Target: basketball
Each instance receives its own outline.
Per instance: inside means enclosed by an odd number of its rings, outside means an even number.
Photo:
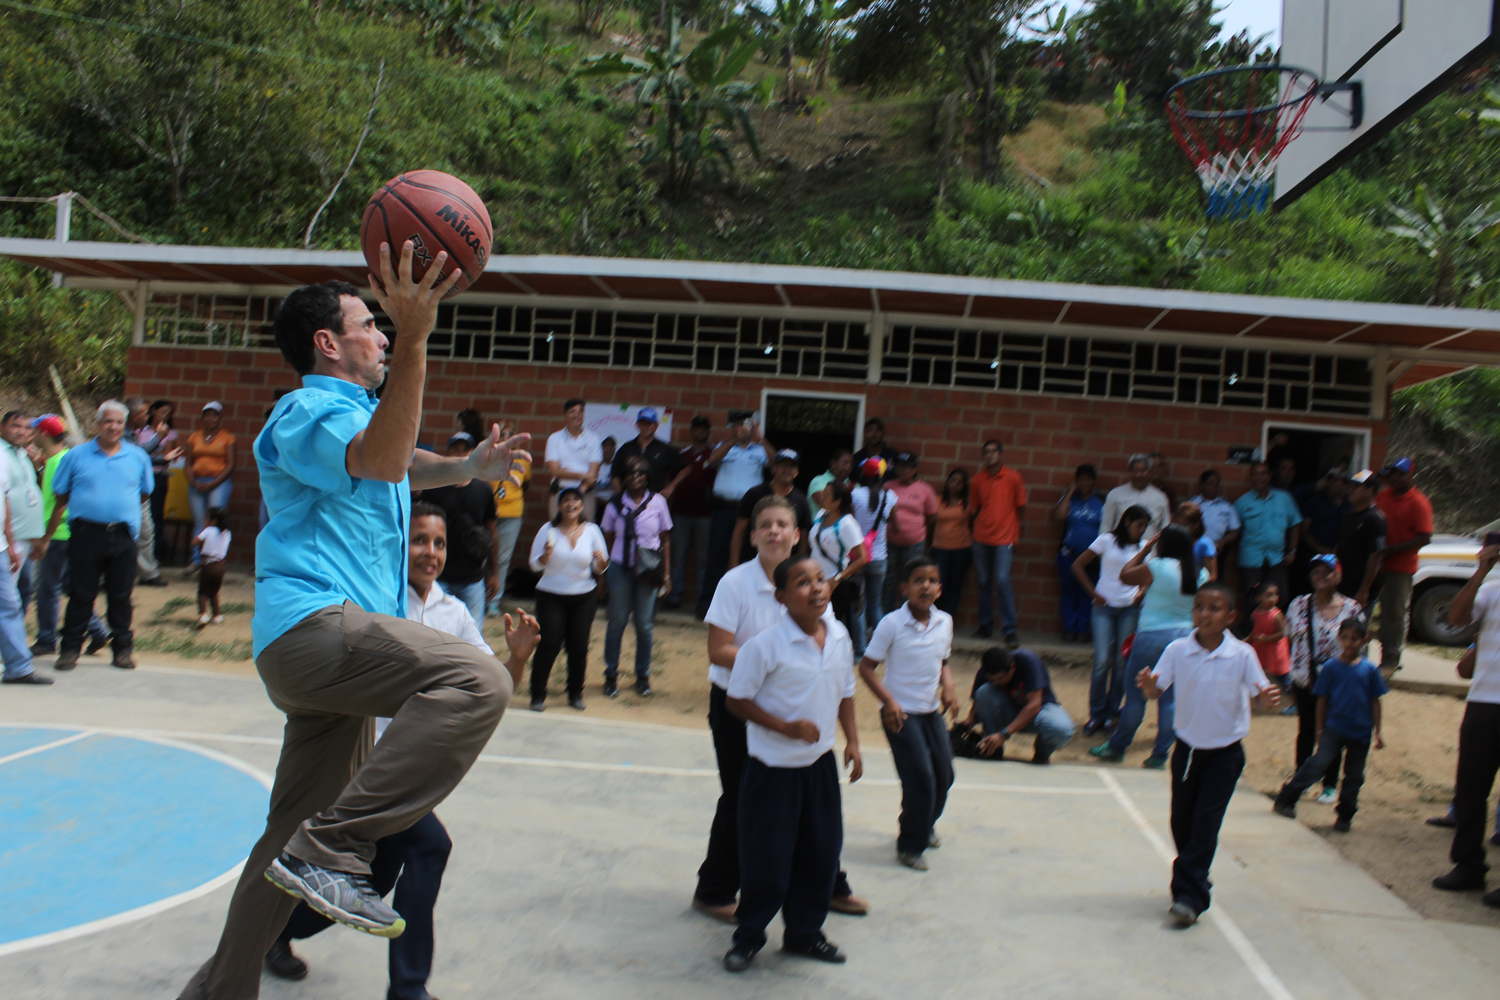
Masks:
[[[462,276],[449,292],[450,296],[468,288],[479,276],[488,260],[493,237],[490,215],[475,191],[457,177],[435,170],[417,170],[400,174],[385,183],[370,199],[361,222],[361,244],[370,272],[380,278],[380,244],[390,244],[393,268],[399,266],[402,244],[409,239],[413,244],[413,278],[420,278],[440,252],[448,252],[450,270],[454,264],[462,270]]]

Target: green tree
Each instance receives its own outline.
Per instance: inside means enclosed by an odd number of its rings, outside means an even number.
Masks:
[[[1169,87],[1203,61],[1204,49],[1219,33],[1220,25],[1211,21],[1216,11],[1212,0],[1097,0],[1083,19],[1082,38],[1093,52],[1107,60],[1119,80],[1124,81],[1130,94],[1159,107]]]
[[[1387,231],[1397,236],[1415,241],[1433,262],[1432,290],[1427,305],[1455,306],[1466,289],[1483,283],[1478,275],[1459,280],[1459,271],[1472,263],[1472,248],[1481,239],[1493,238],[1500,223],[1500,214],[1488,200],[1473,209],[1461,220],[1452,223],[1423,185],[1418,185],[1413,202],[1409,207],[1390,202],[1388,209],[1401,223],[1385,227]]]

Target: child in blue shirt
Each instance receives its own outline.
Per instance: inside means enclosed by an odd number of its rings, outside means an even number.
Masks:
[[[1362,655],[1369,631],[1362,619],[1350,618],[1341,625],[1338,634],[1342,653],[1322,666],[1312,692],[1317,698],[1317,727],[1320,735],[1317,750],[1282,788],[1273,805],[1274,812],[1293,819],[1296,814],[1296,803],[1305,790],[1320,779],[1343,750],[1345,755],[1344,776],[1336,809],[1335,831],[1349,832],[1351,819],[1357,810],[1357,797],[1364,780],[1365,763],[1372,743],[1375,749],[1382,749],[1380,699],[1389,690],[1377,667]]]

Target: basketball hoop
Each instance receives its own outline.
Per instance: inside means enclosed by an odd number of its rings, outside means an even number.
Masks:
[[[1341,85],[1323,85],[1311,71],[1277,64],[1254,64],[1214,70],[1185,79],[1168,90],[1164,109],[1177,141],[1193,163],[1207,196],[1206,215],[1211,218],[1241,218],[1266,209],[1270,202],[1277,159],[1298,134],[1314,98],[1326,96]]]

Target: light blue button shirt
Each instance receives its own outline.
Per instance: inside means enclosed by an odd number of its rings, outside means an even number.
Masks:
[[[326,607],[351,602],[368,612],[405,618],[410,498],[409,477],[396,484],[353,478],[346,469],[346,447],[368,425],[378,402],[370,392],[352,382],[312,374],[303,377],[303,388],[280,398],[253,446],[269,520],[257,538],[255,606],[252,630],[254,656],[307,616]]]
[[[738,503],[749,490],[762,484],[764,480],[763,470],[768,461],[764,447],[756,442],[742,446],[732,445],[719,463],[713,489],[714,497]]]
[[[155,481],[149,457],[140,447],[123,441],[114,455],[107,455],[100,450],[96,438],[68,451],[59,462],[52,481],[53,494],[68,496],[68,517],[70,524],[80,519],[107,524],[121,522],[128,524],[132,538],[139,535],[143,495],[148,496],[153,492]]]
[[[1237,499],[1234,505],[1244,528],[1240,543],[1239,564],[1244,567],[1260,567],[1266,563],[1275,566],[1284,559],[1287,548],[1286,532],[1294,525],[1302,522],[1302,515],[1294,499],[1286,491],[1271,488],[1267,497],[1262,499],[1251,489]]]
[[[1191,498],[1191,501],[1199,506],[1202,517],[1206,536],[1216,544],[1226,533],[1241,529],[1241,522],[1233,504],[1222,496],[1207,500],[1201,494]]]

